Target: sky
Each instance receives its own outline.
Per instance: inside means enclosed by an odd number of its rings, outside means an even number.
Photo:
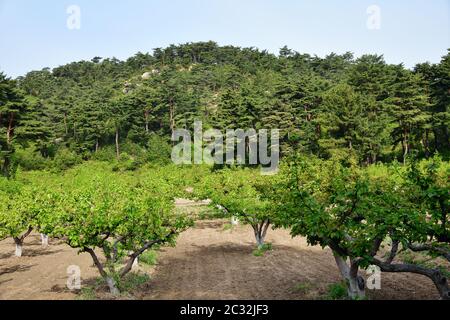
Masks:
[[[450,0],[145,0],[0,0],[0,70],[12,77],[23,75],[30,71],[47,67],[51,68],[74,61],[89,60],[96,56],[125,59],[139,52],[151,52],[154,48],[189,42],[214,40],[221,45],[234,45],[242,47],[255,47],[276,53],[285,45],[301,53],[315,54],[322,57],[332,52],[343,53],[350,51],[357,56],[370,53],[383,54],[388,63],[403,63],[408,67],[413,67],[416,63],[429,61],[437,64],[450,46]],[[66,12],[71,5],[79,8],[79,20],[75,11]]]

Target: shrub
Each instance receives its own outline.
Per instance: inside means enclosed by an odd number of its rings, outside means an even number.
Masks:
[[[171,162],[171,154],[172,148],[168,140],[162,137],[155,134],[152,134],[149,139],[147,145],[147,155],[146,157],[148,162],[160,164],[167,164]]]
[[[62,148],[57,151],[55,156],[53,160],[50,165],[51,165],[51,169],[54,171],[63,171],[68,169],[82,162],[82,157],[78,155],[74,152],[66,148]]]
[[[39,153],[30,149],[20,149],[16,150],[15,155],[15,160],[18,165],[25,171],[38,170],[42,170],[48,167],[50,160],[44,157]]]
[[[345,283],[341,282],[333,284],[331,284],[328,288],[328,290],[327,299],[334,300],[342,300],[347,298],[347,287]]]

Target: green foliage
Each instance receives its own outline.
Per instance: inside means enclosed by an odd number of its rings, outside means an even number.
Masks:
[[[340,283],[331,284],[328,288],[328,292],[326,296],[326,299],[333,300],[342,300],[347,299],[347,288],[345,284],[345,283],[340,282]]]
[[[293,290],[294,292],[298,292],[303,294],[307,294],[313,287],[313,284],[307,282],[305,283],[300,283],[294,286]]]
[[[448,169],[441,167],[439,157],[419,164],[414,162],[407,167],[400,169],[396,164],[381,170],[376,166],[366,170],[356,167],[343,167],[340,163],[308,158],[294,158],[283,170],[288,178],[279,185],[279,189],[283,190],[279,208],[279,226],[289,227],[293,236],[305,236],[309,244],[332,248],[335,255],[341,256],[343,264],[349,259],[351,269],[365,268],[372,264],[380,266],[383,271],[398,272],[407,270],[428,276],[434,280],[433,275],[440,279],[444,275],[436,270],[432,272],[410,266],[392,265],[392,261],[399,251],[393,245],[388,259],[381,261],[376,257],[384,240],[389,237],[396,244],[415,251],[429,252],[431,256],[449,257],[449,233],[447,221],[449,188],[448,183]],[[446,297],[448,290],[444,287],[438,287],[442,296]],[[346,281],[358,280],[345,275]],[[433,266],[426,266],[431,271]],[[338,264],[342,272],[342,265]]]
[[[17,149],[15,153],[14,158],[16,162],[20,168],[27,171],[36,170],[43,170],[47,168],[51,165],[50,159],[43,157],[40,153],[36,153],[36,152],[29,148],[27,149]]]
[[[265,243],[265,244],[260,247],[261,248],[256,249],[253,251],[253,255],[257,257],[263,256],[267,251],[272,251],[272,244],[270,243]]]
[[[172,147],[168,142],[166,138],[161,137],[153,133],[149,138],[147,146],[147,159],[150,163],[163,164],[161,165],[168,164],[171,160],[171,155]]]
[[[157,251],[153,250],[148,250],[142,254],[139,259],[139,262],[143,263],[147,265],[152,266],[156,265],[157,261]]]
[[[358,269],[378,262],[379,244],[388,238],[406,250],[419,251],[431,259],[447,257],[450,242],[448,164],[434,153],[439,152],[444,158],[450,154],[449,125],[449,52],[444,56],[439,64],[418,64],[413,72],[401,65],[388,65],[380,55],[364,55],[356,60],[351,53],[329,55],[321,58],[299,53],[284,47],[278,56],[252,48],[222,47],[213,42],[200,42],[155,49],[152,54],[139,53],[125,61],[98,58],[32,72],[14,81],[0,73],[0,173],[11,180],[0,178],[0,238],[9,237],[20,239],[31,228],[63,240],[71,246],[95,256],[94,248],[102,250],[107,260],[98,266],[103,278],[121,287],[120,281],[129,271],[123,264],[144,253],[143,260],[153,261],[151,248],[156,245],[173,245],[178,234],[193,224],[186,214],[174,210],[174,198],[179,197],[212,200],[212,217],[236,217],[253,228],[258,246],[257,256],[270,248],[263,242],[270,225],[289,228],[293,236],[305,236],[309,244],[327,247]],[[175,129],[191,129],[195,120],[202,120],[205,129],[280,129],[282,163],[280,175],[262,177],[257,169],[226,167],[216,171],[207,166],[175,166],[170,164],[171,147],[170,138]],[[329,296],[338,297],[344,295],[337,286]],[[425,269],[434,266],[422,264]]]
[[[150,281],[150,277],[148,274],[144,273],[135,273],[134,272],[127,274],[119,283],[119,288],[121,292],[126,293],[130,293],[134,291],[143,285],[149,282]]]
[[[176,128],[191,129],[195,120],[203,120],[204,128],[233,129],[280,129],[281,155],[286,156],[298,151],[324,158],[337,157],[361,164],[373,164],[379,161],[405,160],[414,151],[427,158],[437,151],[444,156],[450,152],[448,104],[449,54],[445,55],[439,64],[418,64],[413,73],[400,65],[389,65],[379,55],[364,55],[356,60],[350,52],[340,55],[332,53],[324,58],[314,57],[284,48],[278,56],[252,48],[222,47],[213,42],[200,42],[155,49],[152,54],[139,53],[125,61],[95,58],[90,61],[75,62],[50,70],[33,71],[15,81],[0,76],[0,152],[4,175],[15,170],[10,158],[17,146],[30,144],[45,158],[53,158],[52,151],[61,144],[85,159],[112,161],[125,151],[136,163],[123,167],[140,167],[143,162],[166,164],[170,158],[170,136]],[[26,163],[22,168],[35,167]],[[12,118],[13,126],[8,125]]]
[[[81,251],[90,253],[95,261],[95,249],[101,249],[107,259],[105,263],[97,262],[100,273],[105,280],[112,279],[117,283],[130,271],[132,261],[147,250],[160,245],[174,245],[178,234],[193,224],[189,217],[173,211],[177,185],[172,185],[165,169],[128,173],[114,173],[108,164],[91,162],[76,167],[58,175],[41,172],[29,173],[23,181],[0,180],[0,232],[2,237],[19,237],[29,228],[34,228],[52,237],[64,240],[68,245]]]
[[[237,217],[242,222],[249,225],[253,228],[258,246],[263,246],[266,233],[271,223],[275,219],[276,213],[272,205],[271,198],[273,194],[272,186],[275,176],[262,176],[258,170],[248,169],[224,169],[208,175],[201,179],[194,189],[194,196],[200,199],[208,199],[212,201],[212,205],[223,209],[229,217]]]
[[[78,164],[82,163],[82,158],[74,152],[70,150],[65,148],[62,148],[57,151],[52,163],[51,169],[55,171],[63,171],[73,167]]]

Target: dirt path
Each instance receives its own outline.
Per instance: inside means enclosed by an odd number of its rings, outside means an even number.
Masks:
[[[326,292],[328,285],[340,281],[339,275],[330,252],[317,247],[309,247],[303,239],[292,239],[285,230],[269,231],[268,241],[273,243],[273,250],[260,257],[253,257],[254,241],[250,227],[238,226],[231,230],[224,230],[224,221],[200,221],[191,229],[181,235],[175,248],[163,248],[159,254],[158,263],[152,275],[152,279],[135,297],[139,299],[315,299],[323,296]],[[33,235],[26,240],[23,258],[13,257],[14,247],[11,239],[0,242],[0,299],[75,299],[77,294],[66,289],[67,267],[71,265],[78,265],[81,270],[84,285],[99,276],[88,254],[78,255],[76,250],[51,241],[48,249],[41,248],[39,235]],[[382,290],[369,292],[369,296],[374,299],[437,299],[436,293],[432,283],[428,279],[418,276],[406,274],[401,275],[382,274]]]
[[[97,276],[97,270],[92,265],[91,257],[87,254],[82,254],[78,255],[77,251],[63,244],[50,240],[50,246],[46,248],[41,247],[40,236],[33,234],[26,239],[24,245],[23,256],[19,258],[14,256],[14,244],[11,238],[0,242],[0,299],[37,299],[35,300],[48,299],[52,300],[61,299],[75,299],[77,295],[66,288],[66,284],[68,277],[67,268],[72,265],[80,266],[82,279],[87,280]]]

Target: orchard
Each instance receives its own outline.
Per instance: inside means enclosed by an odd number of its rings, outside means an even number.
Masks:
[[[205,167],[182,167],[170,166],[155,168],[148,167],[134,172],[115,172],[109,164],[92,162],[70,169],[62,175],[50,173],[20,173],[16,180],[1,179],[1,206],[0,227],[2,238],[12,237],[16,246],[15,251],[18,261],[27,248],[24,242],[32,232],[40,233],[43,238],[57,239],[81,253],[87,253],[113,295],[120,295],[120,283],[139,261],[139,257],[156,246],[175,246],[177,237],[194,224],[197,217],[175,210],[176,197],[187,197],[197,200],[209,200],[210,208],[226,219],[237,218],[240,225],[248,224],[253,231],[255,249],[262,249],[267,235],[273,229],[287,229],[293,237],[305,237],[310,245],[330,249],[335,259],[337,269],[347,287],[348,297],[354,299],[365,298],[365,281],[360,271],[376,265],[383,273],[415,273],[430,279],[442,299],[449,299],[448,268],[442,261],[450,262],[448,212],[449,195],[448,184],[448,165],[437,157],[424,162],[412,162],[407,165],[375,166],[364,169],[343,165],[336,161],[307,158],[299,156],[286,161],[277,175],[262,176],[257,169],[230,168],[216,169]],[[417,264],[403,261],[401,257],[405,251],[426,254],[433,263]]]

